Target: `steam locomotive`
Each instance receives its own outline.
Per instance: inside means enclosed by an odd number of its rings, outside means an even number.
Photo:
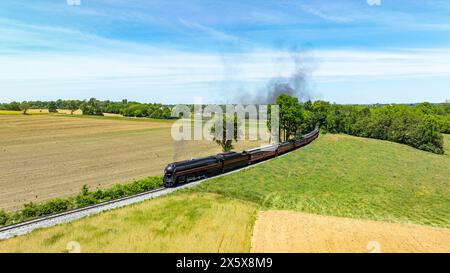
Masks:
[[[243,151],[242,153],[232,152],[221,153],[216,155],[195,159],[171,163],[167,165],[164,171],[164,176],[163,181],[165,187],[173,187],[177,185],[187,183],[201,179],[214,176],[234,170],[281,155],[308,144],[318,137],[320,131],[316,129],[305,135],[276,144],[265,146]]]

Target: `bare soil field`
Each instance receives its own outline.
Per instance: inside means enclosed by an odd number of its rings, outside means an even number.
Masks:
[[[1,115],[0,120],[0,168],[2,172],[0,179],[0,208],[10,211],[21,208],[25,202],[39,202],[58,197],[62,197],[78,193],[82,185],[86,184],[93,188],[104,188],[113,184],[130,182],[135,179],[162,174],[164,166],[171,162],[220,152],[220,148],[212,142],[204,141],[196,141],[174,142],[170,133],[172,122],[150,121],[117,120],[105,118],[90,118],[49,115]],[[236,149],[254,146],[258,143],[239,142]]]
[[[260,211],[253,231],[252,246],[252,251],[257,253],[264,252],[356,252],[360,253],[369,252],[406,252],[410,253],[419,252],[450,252],[450,229],[430,227],[412,224],[401,224],[327,216],[323,216],[289,211]]]

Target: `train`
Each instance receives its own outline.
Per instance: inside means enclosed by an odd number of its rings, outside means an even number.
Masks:
[[[176,162],[170,163],[165,167],[163,181],[164,187],[168,188],[206,178],[211,177],[232,171],[238,169],[279,156],[309,144],[319,136],[319,130],[316,128],[308,134],[279,143],[256,148],[247,150],[240,153],[234,151],[222,153],[216,155]]]

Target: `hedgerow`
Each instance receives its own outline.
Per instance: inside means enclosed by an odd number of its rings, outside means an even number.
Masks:
[[[10,214],[0,209],[0,226],[2,226],[27,220],[34,218],[62,212],[91,205],[124,197],[158,188],[162,186],[162,177],[147,177],[149,178],[140,179],[128,184],[119,184],[107,189],[97,189],[94,191],[90,191],[86,184],[81,189],[78,195],[62,199],[59,198],[47,201],[39,204],[29,203],[25,204],[23,209]]]
[[[0,226],[1,226],[5,225],[9,223],[11,219],[10,220],[10,216],[9,214],[2,210],[0,210]]]

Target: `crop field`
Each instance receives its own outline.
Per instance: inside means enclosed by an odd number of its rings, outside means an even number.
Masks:
[[[71,110],[63,109],[57,109],[57,112],[61,114],[66,114],[81,115],[83,114],[82,110],[79,109],[74,111],[73,114]]]
[[[381,240],[386,251],[449,251],[446,245],[450,228],[450,157],[443,155],[435,155],[402,145],[389,142],[341,135],[323,135],[310,145],[292,153],[250,169],[207,181],[190,189],[174,194],[47,229],[38,230],[26,235],[0,242],[0,252],[64,252],[69,241],[79,241],[83,252],[103,252],[114,251],[136,252],[141,251],[150,252],[159,251],[166,252],[203,251],[207,252],[250,251],[253,237],[254,251],[281,251],[271,246],[278,240],[290,240],[287,251],[320,251],[309,244],[298,245],[298,233],[324,235],[314,237],[315,245],[328,246],[321,251],[344,251],[367,252],[365,239]],[[354,234],[358,240],[342,246],[338,246],[340,234]],[[277,231],[275,225],[286,222],[284,210],[293,223],[286,225]],[[258,215],[269,215],[266,222],[258,220]],[[270,235],[274,229],[280,237]],[[416,239],[407,239],[413,233]]]
[[[258,253],[267,252],[271,253],[275,252],[314,253],[323,252],[327,253],[332,252],[347,253],[355,252],[359,253],[370,252],[401,253],[450,252],[450,229],[410,224],[403,224],[366,220],[310,214],[285,210],[279,211],[261,211],[258,215],[252,238],[252,252]]]
[[[28,109],[27,112],[27,114],[49,114],[49,110],[47,109]]]
[[[195,141],[175,142],[170,135],[172,121],[137,119],[129,119],[114,117],[93,117],[58,115],[0,115],[0,168],[2,172],[0,179],[0,209],[13,210],[20,209],[25,202],[39,202],[53,198],[66,196],[78,193],[82,185],[86,184],[93,188],[103,188],[118,183],[124,183],[149,176],[161,175],[166,164],[171,162],[220,152],[220,148],[215,144],[207,141]],[[238,142],[237,149],[258,145],[256,142]]]

